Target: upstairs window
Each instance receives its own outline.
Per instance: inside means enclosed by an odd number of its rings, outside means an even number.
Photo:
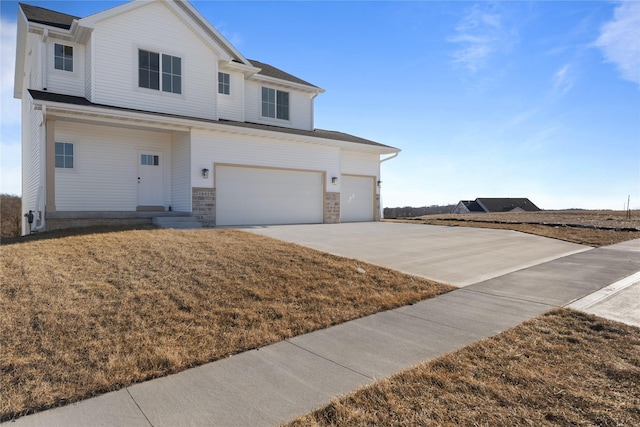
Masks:
[[[55,168],[72,169],[74,168],[74,143],[55,142]]]
[[[162,57],[162,91],[180,94],[181,92],[181,58],[163,54]]]
[[[73,72],[73,47],[55,43],[54,46],[54,68],[60,70],[66,71]]]
[[[230,75],[226,73],[219,72],[218,75],[218,91],[220,94],[224,94],[229,95],[230,93]]]
[[[142,50],[139,50],[139,87],[162,91],[179,94],[182,94],[181,83],[181,58],[179,57]]]
[[[283,120],[289,120],[289,94],[290,93],[270,88],[262,87],[262,116],[266,117],[282,119]]]

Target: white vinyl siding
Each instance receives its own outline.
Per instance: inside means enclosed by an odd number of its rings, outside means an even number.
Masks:
[[[230,79],[230,91],[229,95],[217,93],[219,119],[222,119],[238,121],[244,121],[243,111],[244,93],[244,74],[238,73],[228,72]]]
[[[46,87],[48,92],[59,93],[77,96],[85,96],[85,50],[84,45],[58,40],[51,38],[47,43],[47,78]],[[73,51],[73,71],[60,70],[55,68],[55,44],[72,47]]]
[[[174,211],[191,212],[191,194],[190,167],[190,134],[186,132],[174,132],[173,137],[171,159],[172,170],[171,174],[172,208]]]
[[[91,101],[93,96],[92,91],[92,57],[93,47],[92,49],[93,41],[91,37],[85,46],[85,97]]]
[[[344,174],[370,176],[374,176],[378,180],[380,175],[379,171],[380,169],[379,154],[363,153],[354,151],[344,150],[341,153],[341,172]]]
[[[139,160],[139,150],[146,150],[163,153],[165,161],[164,175],[161,184],[166,198],[170,194],[171,148],[171,134],[122,128],[56,121],[55,141],[70,141],[75,143],[76,167],[74,171],[56,169],[55,181],[56,207],[57,211],[135,211],[137,204],[137,168]],[[170,200],[165,200],[166,205],[170,204]]]
[[[309,94],[293,90],[285,86],[268,85],[271,88],[289,93],[289,120],[283,120],[275,118],[265,117],[262,114],[262,89],[265,85],[259,82],[248,80],[245,83],[245,121],[251,122],[260,123],[305,130],[312,130],[313,125],[312,121],[313,101]]]
[[[214,187],[213,173],[206,180],[201,177],[201,169],[206,168],[211,169],[214,163],[249,165],[288,169],[312,170],[326,172],[325,185],[328,191],[337,191],[330,181],[332,176],[339,176],[339,166],[340,152],[339,148],[277,140],[270,138],[255,136],[246,136],[194,130],[191,137],[191,179],[194,187]]]
[[[44,192],[44,129],[41,125],[42,121],[42,112],[32,109],[30,104],[31,98],[27,94],[22,101],[22,210],[22,214],[26,213],[30,210],[36,211],[38,202],[37,200],[39,192]],[[28,229],[27,225],[23,223],[23,233],[27,233]],[[40,206],[40,210],[44,210],[44,206]],[[41,194],[41,200],[45,194]]]
[[[92,102],[201,118],[217,119],[216,103],[217,91],[217,58],[215,53],[176,15],[162,2],[150,2],[141,7],[96,23],[93,33],[93,88],[94,98]],[[138,88],[138,49],[156,52],[181,58],[181,94]]]
[[[321,172],[266,168],[227,166],[220,165],[215,168],[216,190],[216,225],[247,225],[313,223],[323,223],[323,176]]]

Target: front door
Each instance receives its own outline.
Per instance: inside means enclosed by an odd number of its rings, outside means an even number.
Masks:
[[[164,206],[163,183],[163,156],[161,152],[144,150],[138,152],[138,206]]]

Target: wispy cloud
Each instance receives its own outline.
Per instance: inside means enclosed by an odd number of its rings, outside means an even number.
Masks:
[[[553,82],[554,94],[561,96],[567,93],[574,86],[575,77],[572,71],[571,65],[565,64],[554,74],[553,78]]]
[[[513,31],[506,25],[504,16],[496,10],[495,4],[476,4],[468,10],[456,27],[456,34],[447,40],[460,46],[453,54],[453,62],[474,73],[485,66],[490,58],[501,52],[508,50],[513,43]]]
[[[632,1],[624,1],[614,9],[614,18],[603,26],[599,37],[594,44],[602,50],[607,62],[615,64],[619,70],[623,79],[631,81],[640,85],[640,2]]]

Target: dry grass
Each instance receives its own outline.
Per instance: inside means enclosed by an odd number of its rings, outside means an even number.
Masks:
[[[640,238],[640,211],[631,211],[631,219],[627,219],[627,213],[623,211],[551,211],[529,212],[482,214],[452,214],[432,215],[393,221],[420,223],[449,226],[460,226],[514,230],[527,233],[596,247],[603,246]]]
[[[0,322],[0,418],[4,420],[77,400],[171,373],[247,350],[369,314],[429,298],[454,289],[431,281],[236,230],[179,231],[154,229],[111,232],[84,229],[78,232],[58,232],[14,240],[4,239],[1,249],[0,300],[2,314]],[[358,266],[367,271],[359,274]]]
[[[375,383],[293,422],[289,426],[576,426],[640,426],[640,329],[565,309],[557,309],[505,332]]]
[[[21,235],[22,225],[21,198],[17,196],[3,193],[4,194],[0,194],[0,238],[11,237],[15,237]]]

